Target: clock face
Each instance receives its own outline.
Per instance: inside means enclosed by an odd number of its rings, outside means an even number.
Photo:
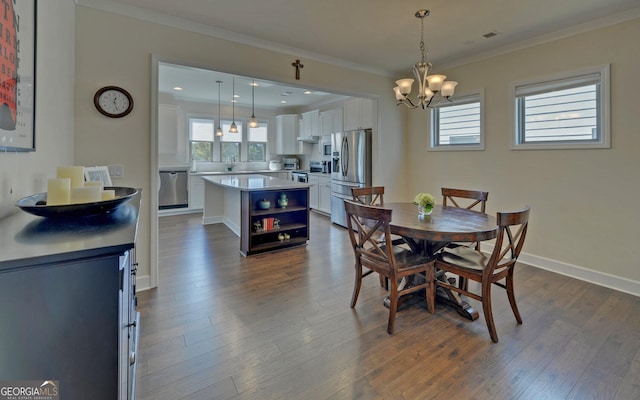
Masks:
[[[121,88],[113,86],[104,87],[97,91],[94,97],[94,104],[100,113],[106,116],[116,118],[122,117],[129,114],[133,107],[133,100],[130,94],[125,90]]]

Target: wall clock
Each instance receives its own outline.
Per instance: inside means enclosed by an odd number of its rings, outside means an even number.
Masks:
[[[133,98],[125,89],[115,86],[106,86],[99,89],[94,96],[94,105],[99,112],[108,117],[115,118],[123,117],[129,114],[133,108]]]

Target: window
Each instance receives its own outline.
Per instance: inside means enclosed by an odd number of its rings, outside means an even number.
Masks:
[[[213,161],[213,146],[215,127],[214,120],[207,118],[197,118],[189,117],[189,133],[190,143],[191,159],[201,161]]]
[[[549,78],[539,81],[514,84],[515,128],[514,142],[511,148],[518,149],[599,148],[610,148],[609,117],[609,65],[598,68]]]
[[[221,127],[223,131],[223,135],[221,138],[221,161],[226,162],[235,162],[240,161],[240,153],[243,134],[243,123],[236,121],[238,133],[230,133],[229,130],[233,121],[221,120]]]
[[[248,146],[247,150],[248,152],[247,157],[250,162],[262,161],[266,161],[267,130],[267,126],[268,126],[266,122],[259,122],[258,127],[254,128],[248,128]]]
[[[434,150],[484,150],[484,139],[482,114],[483,92],[452,98],[451,101],[444,101],[436,107],[431,109],[431,131],[429,149]]]

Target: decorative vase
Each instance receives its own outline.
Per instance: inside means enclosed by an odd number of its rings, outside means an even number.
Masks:
[[[278,205],[282,208],[286,208],[288,205],[288,200],[285,193],[281,193],[281,194],[278,200]]]
[[[260,200],[258,203],[259,208],[265,210],[269,209],[271,205],[270,201],[266,199],[262,199],[264,200]]]
[[[418,205],[418,212],[419,216],[420,216],[430,215],[431,214],[433,210],[433,206],[432,205],[428,205],[424,207],[420,205]]]

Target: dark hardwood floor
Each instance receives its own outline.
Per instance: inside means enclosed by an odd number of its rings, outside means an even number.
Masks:
[[[503,289],[494,289],[494,315],[500,343],[491,343],[479,302],[469,301],[480,310],[480,319],[470,323],[445,305],[437,305],[435,316],[428,313],[423,302],[408,303],[397,315],[395,335],[386,334],[388,310],[383,307],[384,292],[375,276],[365,279],[355,311],[349,308],[353,282],[353,255],[345,229],[330,224],[329,219],[312,213],[309,246],[245,258],[239,254],[239,239],[222,224],[202,226],[200,215],[173,216],[160,218],[159,288],[139,293],[138,307],[142,316],[137,385],[137,399],[546,399],[640,399],[640,298],[520,264],[516,271],[516,295],[524,323],[517,326]]]

